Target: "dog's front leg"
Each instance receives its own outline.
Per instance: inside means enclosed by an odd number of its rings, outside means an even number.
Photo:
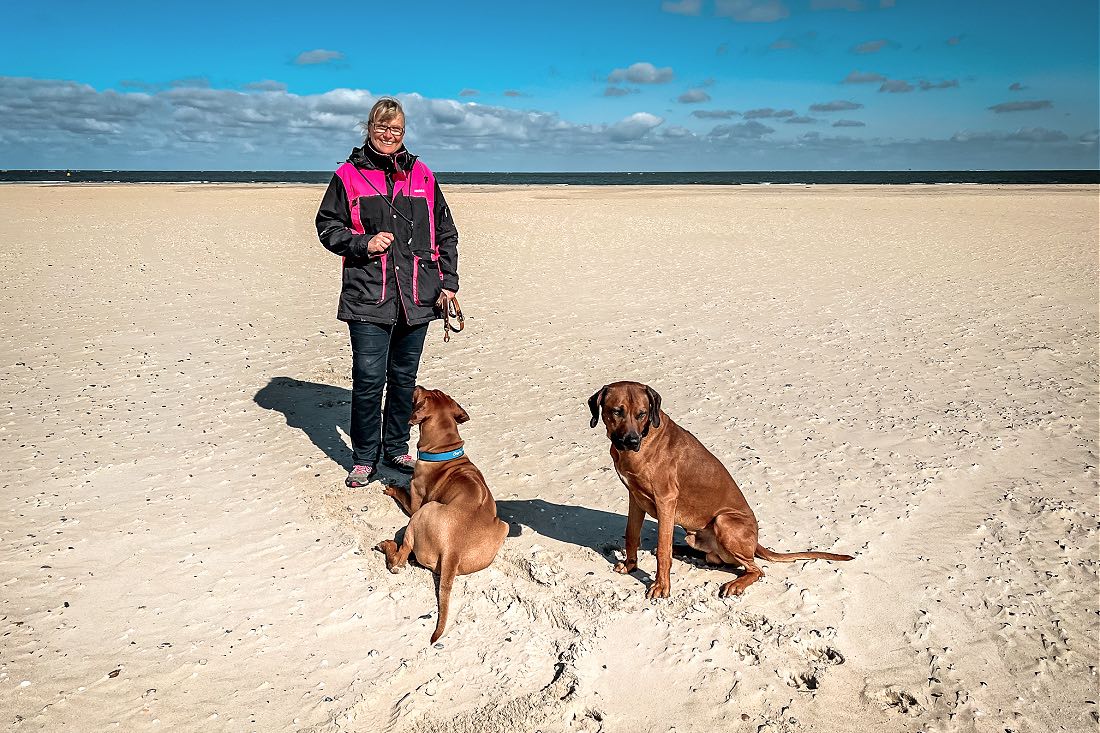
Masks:
[[[670,574],[672,551],[672,541],[675,524],[675,502],[666,501],[656,505],[658,525],[658,536],[656,552],[657,560],[657,571],[655,580],[647,591],[646,597],[651,599],[658,598],[668,598],[670,591]]]
[[[624,574],[632,572],[637,568],[637,557],[640,541],[640,535],[645,515],[644,508],[634,499],[633,495],[629,495],[628,518],[625,536],[625,560],[616,564],[614,568],[615,572]]]
[[[406,515],[411,517],[414,512],[412,505],[412,498],[409,491],[397,486],[386,486],[383,490],[383,494],[394,499],[401,509]]]

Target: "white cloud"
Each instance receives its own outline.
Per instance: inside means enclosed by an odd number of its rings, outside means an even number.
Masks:
[[[716,0],[715,7],[715,15],[722,17],[728,17],[737,22],[775,22],[789,17],[789,11],[781,0]]]
[[[695,88],[686,91],[680,95],[677,99],[678,102],[687,104],[707,102],[711,100],[710,95],[702,89]]]
[[[342,60],[345,56],[341,52],[323,49],[316,49],[309,51],[303,52],[296,57],[295,64],[300,65],[314,65],[327,63]]]
[[[888,79],[879,87],[879,92],[898,93],[905,93],[913,91],[914,87],[905,80]]]
[[[1020,128],[1012,132],[990,131],[972,132],[966,131],[958,132],[950,139],[954,142],[973,142],[977,141],[990,142],[1011,142],[1050,143],[1068,140],[1068,136],[1064,132],[1038,127]]]
[[[670,67],[658,68],[647,62],[638,62],[624,69],[615,69],[609,75],[607,81],[613,84],[625,81],[638,84],[656,84],[670,82],[674,77],[673,71]]]
[[[709,137],[716,139],[759,139],[775,131],[774,129],[762,123],[755,121],[722,125],[717,126],[709,133]]]
[[[1029,101],[1007,102],[994,105],[988,108],[998,114],[1005,113],[1027,111],[1033,111],[1052,108],[1052,102],[1048,100],[1033,100]]]
[[[918,82],[918,85],[921,91],[925,91],[939,89],[957,88],[959,85],[958,80],[954,79],[950,80],[945,80],[938,82],[930,82],[923,79]]]
[[[810,110],[817,112],[848,111],[862,108],[863,104],[854,102],[847,100],[836,100],[824,103],[817,103],[810,105]]]
[[[878,39],[859,44],[852,49],[855,53],[862,54],[866,54],[875,53],[890,45],[890,41],[883,39]]]
[[[639,112],[621,120],[610,127],[608,133],[611,140],[619,142],[638,140],[651,130],[663,123],[664,119],[645,112]]]
[[[864,73],[857,70],[854,70],[841,82],[847,84],[878,83],[887,81],[886,77],[880,74],[873,72]]]
[[[702,0],[679,0],[678,2],[674,0],[664,0],[661,4],[661,10],[665,12],[684,15],[697,16],[701,14],[702,6]]]
[[[780,118],[793,117],[795,114],[794,110],[788,109],[774,110],[776,109],[770,108],[761,108],[749,110],[744,113],[745,119]]]
[[[682,126],[670,126],[661,131],[661,136],[668,139],[680,139],[695,138],[696,136],[694,132]]]
[[[693,117],[700,119],[729,119],[740,114],[740,113],[734,110],[695,110],[691,113]]]
[[[244,89],[252,91],[270,91],[283,92],[287,91],[287,85],[281,82],[270,80],[260,80],[262,81],[252,82],[244,85]]]
[[[864,7],[862,0],[811,0],[811,10],[818,10],[843,9],[850,12],[863,11]]]

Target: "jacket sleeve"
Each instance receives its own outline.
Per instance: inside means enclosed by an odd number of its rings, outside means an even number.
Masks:
[[[435,223],[435,240],[440,256],[439,261],[443,279],[442,288],[456,293],[459,289],[458,260],[458,233],[452,217],[450,210],[437,181],[435,185],[433,218]]]
[[[338,255],[348,257],[368,257],[367,245],[371,235],[355,233],[351,228],[351,219],[350,208],[345,187],[339,177],[334,175],[325,193],[316,216],[316,225],[320,241],[326,249]]]

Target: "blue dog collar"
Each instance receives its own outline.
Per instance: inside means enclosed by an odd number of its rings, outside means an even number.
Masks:
[[[418,450],[417,459],[430,462],[442,462],[458,458],[464,456],[464,446],[454,450],[441,453],[431,453],[423,452]]]

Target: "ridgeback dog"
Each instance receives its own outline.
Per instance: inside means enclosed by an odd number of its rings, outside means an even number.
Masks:
[[[753,558],[783,562],[814,559],[851,560],[853,556],[821,552],[775,553],[759,544],[757,521],[744,496],[724,465],[689,432],[680,427],[661,411],[661,397],[654,389],[639,383],[622,381],[605,386],[590,397],[591,427],[596,428],[601,415],[611,444],[610,452],[616,471],[629,492],[628,517],[625,538],[625,560],[613,568],[618,574],[635,571],[641,529],[646,513],[658,520],[657,576],[645,595],[649,598],[669,597],[673,531],[675,524],[685,528],[687,545],[706,555],[708,564],[738,564],[746,570],[742,576],[721,586],[719,596],[739,595],[764,574]]]
[[[490,566],[509,531],[509,525],[498,518],[494,499],[482,474],[465,454],[457,426],[470,420],[466,411],[445,393],[416,386],[413,393],[414,410],[409,424],[420,426],[417,461],[408,491],[397,487],[387,487],[383,494],[393,497],[404,512],[411,517],[400,547],[392,540],[383,541],[374,548],[385,554],[387,569],[398,574],[413,552],[416,562],[439,576],[437,625],[430,641],[435,643],[445,630],[452,587],[456,575],[471,574]]]

